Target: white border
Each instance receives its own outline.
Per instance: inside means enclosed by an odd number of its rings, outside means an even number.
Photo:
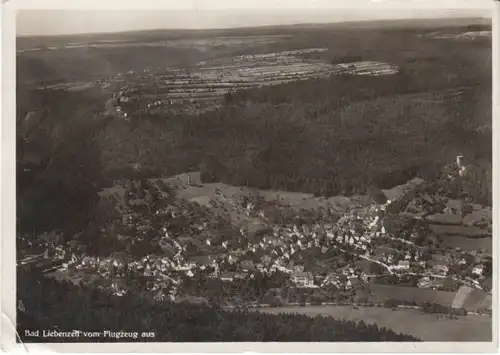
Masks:
[[[15,279],[15,182],[15,93],[15,9],[85,9],[100,10],[109,9],[116,10],[118,5],[120,9],[206,10],[215,8],[258,9],[263,2],[234,0],[230,2],[221,0],[204,1],[198,0],[173,1],[169,0],[142,0],[138,2],[109,0],[105,2],[101,0],[74,1],[62,0],[52,0],[41,3],[40,0],[10,0],[2,8],[2,78],[1,163],[0,187],[1,215],[1,250],[0,259],[2,287],[0,332],[2,349],[10,351],[48,351],[80,353],[85,352],[141,352],[178,353],[203,351],[209,353],[259,352],[270,353],[280,352],[297,353],[358,353],[362,352],[383,353],[429,352],[436,353],[492,353],[498,351],[498,258],[494,257],[493,306],[493,325],[494,339],[492,343],[484,342],[463,343],[452,342],[392,343],[170,343],[48,344],[16,344],[14,323],[16,310]],[[287,0],[268,0],[265,8],[282,7],[296,9],[306,7],[310,9],[330,7],[334,0]],[[493,175],[494,216],[500,216],[498,175],[500,140],[494,139]],[[493,63],[500,64],[500,2],[491,5],[495,10],[493,16]],[[499,68],[493,64],[493,135],[496,136],[499,129],[500,102],[496,99],[499,94]],[[494,255],[497,255],[499,227],[495,217],[493,245]],[[411,7],[426,0],[407,0],[405,6]],[[397,0],[377,0],[386,2],[389,9]],[[343,1],[342,4],[353,7],[354,1]],[[469,0],[477,4],[488,0]],[[343,7],[338,0],[334,6]],[[367,2],[372,0],[358,0]]]

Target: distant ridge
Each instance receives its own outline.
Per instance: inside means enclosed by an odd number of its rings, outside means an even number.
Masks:
[[[267,35],[269,30],[304,29],[319,29],[327,27],[337,28],[342,27],[350,27],[354,25],[360,28],[385,27],[389,28],[408,27],[416,26],[421,27],[439,27],[460,26],[472,23],[477,24],[491,25],[492,21],[491,17],[485,16],[458,16],[452,15],[453,10],[450,10],[450,17],[437,17],[423,16],[419,18],[371,19],[359,19],[337,20],[333,19],[326,21],[321,21],[315,22],[307,21],[281,25],[243,26],[220,28],[190,29],[186,28],[171,28],[141,29],[126,31],[110,31],[87,33],[55,34],[39,35],[16,35],[17,39],[40,39],[61,38],[98,39],[102,36],[110,37],[111,36],[136,35],[162,35],[181,36],[202,34],[204,36],[209,36],[220,35],[220,33],[247,31],[264,31]]]

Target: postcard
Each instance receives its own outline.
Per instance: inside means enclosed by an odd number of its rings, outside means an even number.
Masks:
[[[3,5],[2,38],[2,324],[4,349],[49,349],[60,352],[453,352],[485,352],[497,349],[497,246],[495,239],[498,191],[493,178],[499,143],[493,137],[497,63],[496,3],[487,0],[399,1],[240,1],[42,2],[10,0]]]

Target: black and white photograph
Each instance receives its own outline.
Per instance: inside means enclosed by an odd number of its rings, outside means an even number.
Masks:
[[[469,0],[418,1],[380,0],[296,1],[292,3],[254,0],[252,8],[231,7],[231,2],[222,0],[184,8],[123,8],[116,2],[108,8],[19,8],[15,15],[15,49],[8,54],[15,63],[15,84],[8,89],[15,93],[12,116],[1,118],[12,122],[14,181],[12,235],[5,234],[15,245],[15,343],[197,343],[202,352],[206,343],[404,343],[436,342],[495,342],[493,232],[493,93],[492,75],[493,1]]]

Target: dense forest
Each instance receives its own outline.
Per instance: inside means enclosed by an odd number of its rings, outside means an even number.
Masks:
[[[102,188],[100,152],[92,137],[110,122],[108,118],[102,114],[105,99],[99,91],[88,90],[83,96],[62,91],[29,91],[17,89],[17,129],[17,182],[16,186],[17,194],[18,232],[40,232],[57,228],[65,229],[74,233],[81,230],[88,222],[89,214],[94,208],[97,201],[97,192]]]
[[[209,307],[184,303],[180,304],[156,304],[141,295],[110,296],[96,289],[90,289],[83,285],[76,286],[69,282],[61,282],[46,278],[35,273],[19,272],[17,285],[18,299],[22,302],[24,311],[18,311],[18,331],[23,342],[35,342],[41,340],[31,337],[24,337],[25,329],[31,330],[42,329],[64,331],[101,331],[105,330],[120,331],[153,332],[157,335],[149,341],[181,342],[254,341],[270,342],[274,341],[289,342],[313,341],[419,341],[411,336],[398,334],[390,330],[361,322],[358,323],[319,316],[313,318],[303,315],[273,315],[239,311],[231,312]],[[96,341],[96,338],[51,339],[58,342],[65,341],[71,342]],[[100,341],[113,341],[113,339],[101,338]],[[129,338],[114,341],[135,341]],[[44,338],[43,342],[50,342],[51,338]]]
[[[229,184],[251,186],[259,188],[306,192],[327,196],[365,193],[367,187],[374,183],[386,188],[403,183],[417,175],[431,180],[442,165],[453,161],[457,154],[464,154],[473,162],[483,161],[485,170],[491,169],[491,130],[476,132],[473,128],[492,115],[486,109],[491,106],[491,89],[479,85],[466,90],[462,96],[453,100],[442,99],[438,104],[439,94],[420,94],[421,88],[412,87],[412,79],[403,72],[390,78],[375,78],[340,76],[285,85],[234,94],[230,103],[216,111],[194,116],[139,116],[131,124],[115,121],[102,132],[98,139],[106,147],[102,157],[105,166],[111,170],[137,162],[164,175],[171,175],[195,169],[203,171],[208,180],[222,181]],[[479,202],[488,203],[491,192],[485,179],[484,188],[474,196]],[[418,95],[431,95],[421,99]],[[442,87],[427,90],[446,89]]]

